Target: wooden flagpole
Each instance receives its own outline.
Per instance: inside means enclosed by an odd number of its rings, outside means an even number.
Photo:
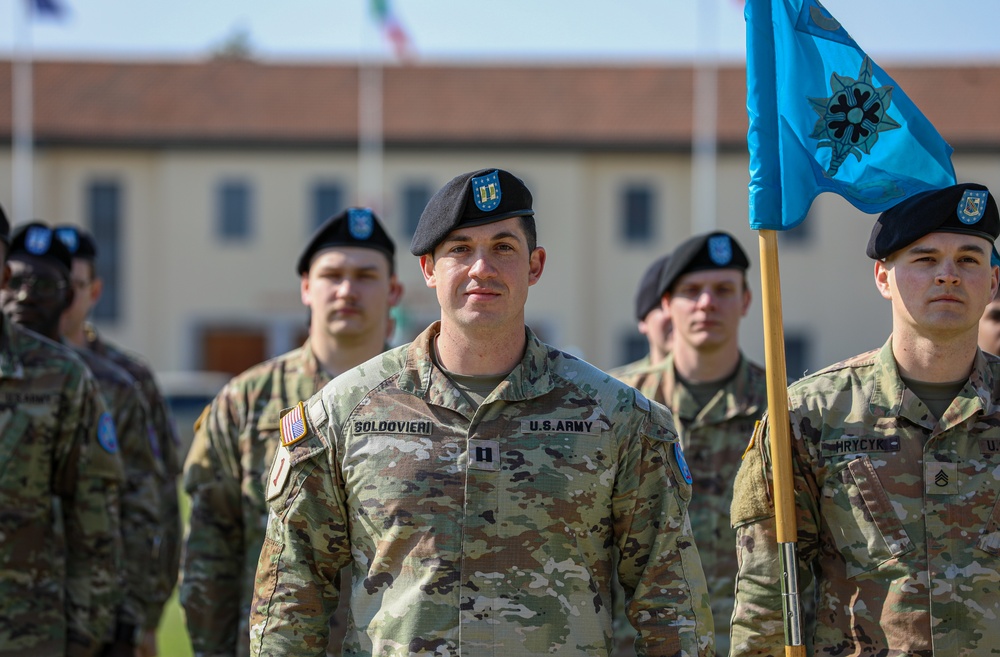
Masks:
[[[797,534],[791,455],[791,443],[787,396],[786,370],[777,241],[777,231],[761,229],[759,236],[768,407],[770,452],[774,485],[777,542],[779,549],[786,657],[805,657],[798,582]]]

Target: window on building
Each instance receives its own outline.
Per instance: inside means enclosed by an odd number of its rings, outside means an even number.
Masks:
[[[89,229],[95,240],[98,256],[95,261],[95,275],[103,280],[103,291],[99,301],[93,310],[93,318],[98,321],[113,322],[119,320],[121,299],[120,279],[121,265],[122,196],[120,182],[104,180],[91,182],[87,188],[87,218]]]
[[[629,242],[644,242],[653,238],[654,234],[655,208],[655,197],[653,189],[649,185],[634,184],[626,187],[622,194],[622,225],[624,239]]]
[[[201,361],[199,365],[203,370],[224,372],[234,375],[245,370],[254,364],[265,360],[268,356],[266,330],[258,327],[244,326],[207,326],[200,329],[200,339]]]
[[[786,331],[784,340],[787,376],[792,380],[797,380],[806,374],[811,364],[811,338],[806,332],[792,332]]]
[[[312,215],[310,227],[310,231],[314,230],[330,217],[339,213],[345,209],[344,192],[341,184],[334,182],[324,181],[314,185],[312,192]]]
[[[243,180],[226,180],[219,184],[217,194],[217,235],[225,241],[238,241],[250,239],[252,233],[252,209],[251,188],[249,183]]]
[[[433,193],[429,184],[412,182],[406,184],[402,190],[403,232],[406,237],[412,237],[415,231],[421,215]]]

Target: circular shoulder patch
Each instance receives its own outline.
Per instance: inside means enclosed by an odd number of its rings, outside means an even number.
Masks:
[[[104,450],[113,454],[118,452],[118,443],[115,429],[113,421],[109,413],[105,412],[101,414],[98,422],[97,435],[98,442]]]
[[[674,453],[681,473],[688,485],[692,484],[693,479],[689,468],[684,457],[683,450],[679,442],[674,442]]]

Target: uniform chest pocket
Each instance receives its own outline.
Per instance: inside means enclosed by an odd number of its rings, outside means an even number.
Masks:
[[[824,484],[821,511],[828,532],[845,560],[847,577],[854,577],[874,569],[887,561],[912,551],[914,547],[900,521],[867,455],[848,462],[839,470],[831,473]]]

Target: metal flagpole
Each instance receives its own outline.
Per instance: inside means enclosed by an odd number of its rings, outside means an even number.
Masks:
[[[383,171],[384,149],[383,120],[383,63],[380,53],[369,55],[365,52],[377,39],[373,29],[371,18],[367,15],[363,21],[361,50],[358,71],[359,78],[358,109],[358,192],[360,204],[369,206],[377,213],[383,213]]]
[[[370,207],[378,213],[383,211],[383,162],[384,156],[383,133],[383,71],[381,62],[376,59],[359,65],[359,195],[361,203]]]
[[[692,234],[708,232],[717,228],[717,89],[718,70],[716,37],[717,31],[716,0],[697,0],[698,53],[694,69],[692,118],[693,134],[692,153],[691,228]]]
[[[15,46],[12,67],[12,140],[13,160],[12,183],[12,223],[20,223],[29,221],[34,217],[33,202],[33,174],[34,158],[33,135],[33,99],[32,56],[30,20],[28,2],[14,2],[15,20]]]

